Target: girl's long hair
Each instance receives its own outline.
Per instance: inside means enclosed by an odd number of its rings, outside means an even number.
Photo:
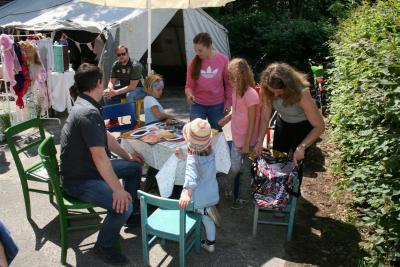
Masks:
[[[207,33],[205,32],[203,32],[196,35],[193,40],[193,44],[200,44],[208,48],[212,45],[212,40],[211,36]],[[198,79],[200,75],[201,65],[202,61],[198,55],[196,55],[193,60],[192,62],[192,66],[191,77],[193,80],[198,80]]]
[[[229,62],[228,67],[228,71],[229,79],[231,84],[236,90],[237,95],[241,96],[242,98],[248,88],[249,87],[254,87],[255,85],[254,76],[252,71],[249,65],[245,59],[241,58],[234,58]]]
[[[284,106],[292,105],[299,102],[301,98],[302,92],[304,88],[308,88],[310,85],[307,80],[306,75],[298,71],[292,67],[288,64],[284,63],[272,63],[262,72],[260,80],[261,91],[263,100],[268,103],[272,103],[275,97],[273,93],[267,87],[274,89],[283,89],[284,92],[282,96]]]
[[[74,76],[74,85],[69,88],[71,89],[69,89],[71,97],[72,97],[75,101],[78,96],[84,92],[91,91],[97,86],[97,82],[102,80],[102,73],[99,67],[96,66],[88,63],[84,63],[79,66]]]

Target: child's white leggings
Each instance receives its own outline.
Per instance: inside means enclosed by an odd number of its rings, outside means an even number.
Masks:
[[[211,241],[215,241],[216,232],[216,228],[215,224],[211,218],[207,215],[202,214],[202,221],[205,228],[207,240]]]
[[[215,241],[216,235],[216,227],[214,222],[209,216],[204,214],[204,208],[198,209],[196,207],[195,211],[196,213],[200,213],[202,216],[202,222],[205,228],[207,240],[211,241]]]

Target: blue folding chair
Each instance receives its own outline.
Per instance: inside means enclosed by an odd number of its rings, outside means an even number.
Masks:
[[[120,121],[120,125],[114,126],[106,129],[110,132],[117,132],[126,131],[134,129],[136,121],[136,107],[134,102],[127,102],[129,103],[117,104],[103,106],[102,111],[102,115],[104,120],[111,119],[117,119],[121,117],[128,116],[130,116],[130,122],[125,124],[122,123],[122,118]]]
[[[139,190],[138,193],[140,199],[141,213],[142,245],[144,261],[144,266],[149,266],[149,248],[158,237],[161,239],[162,245],[166,239],[179,242],[179,257],[180,261],[179,266],[186,266],[185,257],[194,246],[196,253],[200,253],[201,235],[201,214],[186,211],[193,210],[193,201],[185,210],[178,207],[178,200],[168,199],[152,195]],[[149,217],[147,206],[148,204],[159,207]],[[186,240],[190,237],[193,232],[195,236],[193,240],[187,244]],[[148,235],[153,235],[149,241],[148,239]]]

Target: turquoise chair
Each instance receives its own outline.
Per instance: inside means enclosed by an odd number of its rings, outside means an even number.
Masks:
[[[161,239],[161,243],[164,244],[165,239],[174,241],[179,243],[179,259],[181,267],[186,266],[185,257],[194,246],[196,253],[200,253],[201,233],[201,214],[187,211],[194,209],[193,202],[188,206],[186,210],[178,208],[178,200],[167,199],[155,196],[138,190],[138,195],[140,199],[141,213],[142,244],[143,250],[144,266],[149,266],[149,250],[151,246],[157,238],[157,237]],[[160,207],[149,216],[148,215],[147,204]],[[188,238],[194,232],[194,240],[188,243],[186,242]],[[149,235],[152,236],[149,241]]]
[[[292,195],[290,197],[288,206],[284,210],[280,211],[271,208],[259,207],[255,202],[254,206],[253,229],[253,237],[256,237],[257,229],[258,224],[262,224],[279,225],[286,226],[288,227],[287,232],[287,241],[290,241],[292,237],[293,228],[295,212],[296,208],[297,200],[298,196]],[[259,219],[259,215],[260,211],[268,213],[276,213],[283,214],[284,216],[281,221],[263,220]],[[299,181],[297,177],[293,180],[293,192],[299,192]]]

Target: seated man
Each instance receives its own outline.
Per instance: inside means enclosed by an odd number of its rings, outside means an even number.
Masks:
[[[120,103],[122,98],[126,98],[127,102],[134,102],[145,97],[146,93],[143,88],[142,81],[143,80],[142,73],[143,67],[140,62],[132,61],[129,56],[128,49],[124,46],[121,45],[116,48],[116,53],[119,60],[115,61],[112,67],[110,79],[109,83],[104,95],[104,101],[105,105],[116,104]],[[118,123],[118,119],[113,119],[115,120],[110,120],[108,127],[110,127]]]
[[[104,122],[100,112],[101,107],[99,103],[103,97],[102,76],[100,69],[96,66],[84,63],[77,70],[74,77],[75,85],[70,89],[71,93],[78,96],[61,132],[61,171],[63,186],[63,190],[66,194],[81,200],[100,206],[108,211],[94,248],[97,255],[104,261],[110,264],[127,264],[129,259],[114,247],[119,238],[119,233],[121,228],[132,214],[134,208],[132,201],[137,199],[137,190],[140,184],[141,172],[141,166],[143,159],[140,155],[128,153],[105,128]],[[110,160],[110,151],[116,154],[121,158]],[[123,179],[123,187],[117,178]]]

